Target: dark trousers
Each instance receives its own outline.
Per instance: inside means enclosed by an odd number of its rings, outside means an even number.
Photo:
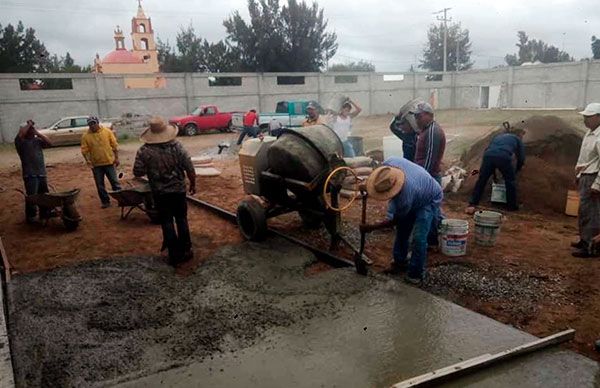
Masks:
[[[103,205],[110,203],[110,198],[106,190],[105,185],[104,177],[107,177],[111,185],[113,191],[121,190],[116,171],[114,165],[109,165],[105,166],[97,166],[93,167],[93,174],[99,197]]]
[[[244,127],[238,139],[237,144],[241,145],[245,136],[247,135],[253,138],[257,138],[258,131],[257,127],[251,126],[244,126]]]
[[[578,219],[578,223],[580,238],[589,245],[591,245],[593,237],[600,233],[600,197],[592,195],[591,188],[592,185],[596,179],[597,174],[582,174],[578,180],[580,200]]]
[[[432,218],[432,222],[430,230],[427,238],[429,246],[438,246],[439,242],[438,230],[442,219],[443,218],[441,210],[441,204],[433,207],[434,213]],[[441,187],[441,175],[432,176]]]
[[[46,177],[23,177],[25,189],[27,195],[31,195],[47,193],[49,192]],[[25,206],[26,219],[34,219],[37,214],[37,205],[31,204],[26,201]],[[40,217],[42,218],[48,213],[48,209],[40,207]]]
[[[484,156],[482,162],[479,173],[479,177],[474,189],[469,203],[472,205],[478,205],[489,178],[493,175],[495,170],[498,169],[502,174],[506,188],[507,204],[508,208],[512,210],[518,209],[516,187],[516,173],[510,158]]]
[[[186,193],[154,193],[154,199],[156,208],[160,219],[163,236],[163,248],[167,247],[170,262],[174,264],[183,261],[185,253],[189,251],[192,246],[187,217],[187,210]]]

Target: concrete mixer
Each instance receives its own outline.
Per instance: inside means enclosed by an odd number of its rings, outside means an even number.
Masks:
[[[237,209],[237,222],[243,236],[248,240],[257,241],[264,239],[267,233],[267,219],[291,212],[297,212],[306,227],[315,228],[323,223],[330,235],[332,249],[341,241],[349,243],[338,234],[340,220],[339,195],[346,173],[334,174],[344,166],[342,142],[332,129],[324,125],[317,125],[308,127],[283,130],[278,138],[268,137],[246,141],[239,153],[239,158],[244,191],[250,196],[240,202]]]

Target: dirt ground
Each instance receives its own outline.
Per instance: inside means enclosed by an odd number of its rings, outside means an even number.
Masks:
[[[593,351],[593,343],[600,335],[600,260],[586,260],[571,258],[569,244],[577,235],[576,219],[558,214],[540,214],[523,212],[509,215],[503,224],[499,240],[494,248],[479,247],[469,240],[467,256],[455,259],[433,252],[430,257],[430,279],[424,288],[457,303],[538,336],[546,335],[571,327],[577,331],[575,340],[568,346],[599,361],[599,354]],[[13,189],[22,187],[16,154],[8,146],[0,149],[0,199],[3,204],[0,214],[0,233],[15,274],[32,272],[71,264],[100,257],[122,257],[158,255],[161,239],[159,227],[151,224],[143,213],[136,211],[126,221],[119,220],[119,208],[100,209],[91,174],[82,161],[77,146],[47,150],[46,158],[50,183],[58,190],[78,187],[82,189],[78,207],[84,219],[77,231],[68,234],[56,220],[46,227],[24,224],[22,196]],[[450,142],[447,155],[447,165],[460,158],[467,146],[485,135],[503,121],[528,116],[527,112],[516,111],[460,112],[440,112],[438,119],[445,129]],[[183,276],[219,247],[242,240],[235,226],[197,208],[191,208],[189,217],[196,253],[195,261],[179,271]],[[216,166],[224,171],[220,177],[199,179],[197,197],[234,211],[240,199],[244,197],[237,159],[229,157],[215,159]],[[381,147],[381,136],[388,134],[389,116],[357,119],[355,133],[365,137],[365,149]],[[375,261],[374,270],[381,271],[389,265],[392,236],[392,232],[378,232],[368,237],[366,253]],[[215,134],[181,139],[191,154],[198,155],[207,150],[214,153],[217,144],[225,139],[233,140],[234,135]],[[296,216],[290,215],[275,221],[276,226],[288,229],[294,234],[326,246],[323,230],[305,232],[299,229],[300,222]],[[356,241],[360,210],[357,202],[344,216],[343,232]],[[465,219],[463,200],[449,196],[443,204],[446,217]],[[130,173],[138,142],[130,141],[121,147],[123,170]],[[384,217],[385,204],[372,202],[369,206],[369,221]],[[574,113],[557,111],[551,113],[580,126]],[[321,265],[308,271],[324,271],[327,266]]]

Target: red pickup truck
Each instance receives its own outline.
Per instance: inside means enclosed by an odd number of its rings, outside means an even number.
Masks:
[[[197,108],[188,116],[174,117],[169,119],[169,124],[176,126],[179,130],[179,134],[184,134],[190,136],[196,135],[202,132],[216,129],[222,132],[232,132],[235,128],[234,122],[239,122],[239,117],[243,118],[244,112],[220,112],[216,105],[202,105]],[[234,115],[238,117],[234,120]]]

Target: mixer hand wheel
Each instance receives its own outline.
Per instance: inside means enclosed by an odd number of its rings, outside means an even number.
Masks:
[[[322,196],[327,208],[334,211],[338,212],[342,212],[348,209],[352,204],[359,194],[359,190],[358,183],[359,179],[357,175],[353,169],[349,167],[345,166],[340,166],[342,167],[335,168],[328,176],[324,183],[323,188]],[[347,204],[343,206],[339,207],[334,207],[331,202],[327,194],[327,190],[334,176],[339,172],[343,171],[346,170],[348,171],[354,176],[355,180],[354,194]]]

